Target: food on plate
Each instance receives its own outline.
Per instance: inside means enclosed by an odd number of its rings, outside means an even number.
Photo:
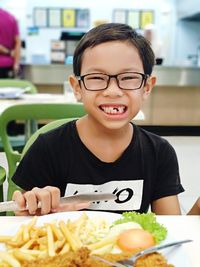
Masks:
[[[112,224],[116,225],[121,224],[129,222],[133,222],[138,223],[141,227],[142,229],[146,230],[151,233],[154,237],[156,245],[157,244],[158,244],[165,239],[167,235],[167,231],[166,227],[162,225],[156,221],[156,217],[154,213],[144,213],[140,214],[136,212],[124,212],[121,218],[117,220]]]
[[[43,259],[37,259],[33,261],[22,261],[21,265],[19,266],[23,267],[39,267],[37,266],[44,267],[87,267],[107,267],[111,266],[106,264],[100,261],[94,260],[94,259],[90,257],[90,251],[86,248],[82,247],[84,248],[82,248],[75,252],[71,251],[66,253],[57,255],[53,257],[47,257]],[[173,265],[167,264],[167,262],[165,258],[159,253],[151,253],[153,254],[143,256],[143,257],[137,260],[134,267],[174,267]],[[128,254],[109,254],[102,257],[104,258],[114,263],[114,262],[128,258]],[[2,267],[14,266],[18,266],[19,265],[6,265],[8,264],[0,265]]]
[[[117,244],[119,248],[123,251],[126,251],[131,252],[138,248],[145,249],[151,247],[155,245],[155,241],[153,235],[147,231],[142,229],[129,229],[124,231],[118,236],[117,240]]]
[[[159,253],[155,252],[154,253],[148,254],[138,259],[135,264],[134,267],[174,267],[174,265],[170,264],[167,263],[167,261],[163,255]]]
[[[165,227],[157,223],[154,214],[147,214],[127,213],[123,214],[121,219],[116,221],[111,224],[106,218],[94,217],[89,217],[86,212],[80,212],[81,216],[75,220],[51,220],[39,225],[37,215],[29,223],[21,225],[15,235],[9,236],[0,236],[0,242],[5,245],[5,250],[0,252],[0,267],[33,267],[38,266],[42,267],[49,266],[69,267],[82,266],[88,267],[93,266],[108,266],[107,264],[95,261],[90,255],[98,255],[114,262],[118,260],[129,258],[135,253],[142,249],[141,241],[149,246],[159,242],[165,238],[167,233]],[[168,266],[164,257],[160,254],[153,254],[146,257],[139,259],[137,264],[147,261],[152,263],[147,267],[166,267]],[[124,237],[126,238],[128,246],[125,244]],[[160,262],[160,265],[155,265],[156,262]],[[146,265],[136,265],[145,267]]]

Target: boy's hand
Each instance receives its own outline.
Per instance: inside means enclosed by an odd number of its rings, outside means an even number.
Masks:
[[[57,187],[47,186],[43,188],[34,187],[31,191],[28,191],[24,193],[23,193],[19,191],[15,191],[13,195],[13,199],[18,205],[21,210],[25,209],[27,205],[28,206],[28,210],[23,211],[19,211],[14,214],[23,216],[30,215],[42,215],[47,214],[52,212],[71,211],[79,210],[88,207],[90,203],[72,204],[60,204],[60,191]],[[41,204],[41,208],[39,210],[38,207],[38,202],[42,203]]]

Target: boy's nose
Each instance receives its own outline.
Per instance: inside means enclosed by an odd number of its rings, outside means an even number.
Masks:
[[[123,90],[119,88],[116,78],[111,78],[107,89],[104,90],[104,95],[107,96],[105,95],[116,96],[122,96],[123,94]]]

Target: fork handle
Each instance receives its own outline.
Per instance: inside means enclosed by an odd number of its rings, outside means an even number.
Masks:
[[[194,240],[187,239],[185,240],[183,240],[172,242],[165,244],[154,246],[147,249],[141,251],[133,255],[134,256],[129,259],[121,261],[126,264],[128,264],[132,266],[133,264],[136,260],[138,258],[147,254],[155,252],[162,249],[168,248],[168,247],[180,245],[184,243],[192,242]]]
[[[184,243],[192,242],[194,240],[187,239],[185,240],[176,241],[161,245],[159,245],[151,247],[150,248],[137,253],[136,255],[138,254],[143,255],[153,252],[166,248],[173,246],[180,245]]]

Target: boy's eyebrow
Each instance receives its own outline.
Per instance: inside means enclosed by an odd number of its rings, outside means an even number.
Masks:
[[[90,73],[106,73],[106,71],[100,68],[92,68],[94,67],[87,69],[87,71],[85,72]]]
[[[112,74],[110,73],[107,71],[104,70],[106,69],[97,68],[89,68],[84,74],[95,73],[99,73]],[[113,74],[116,74],[126,72],[137,72],[144,73],[144,70],[143,70],[136,68],[125,68],[123,69],[122,69],[116,73]]]

